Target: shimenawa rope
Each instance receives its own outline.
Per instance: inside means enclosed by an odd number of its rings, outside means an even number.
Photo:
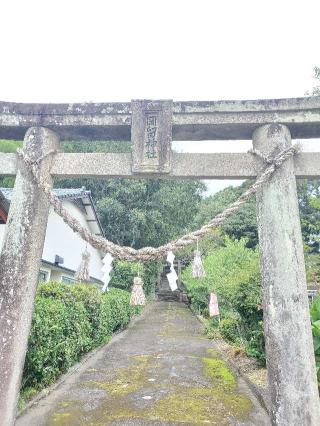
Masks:
[[[147,261],[160,259],[164,257],[168,251],[174,251],[197,241],[197,239],[202,238],[212,229],[220,225],[250,199],[250,198],[261,186],[271,178],[277,168],[278,168],[289,158],[295,155],[299,150],[299,145],[294,145],[281,151],[272,158],[266,156],[257,150],[249,151],[260,158],[266,163],[266,167],[258,176],[255,181],[236,201],[231,204],[222,212],[218,214],[207,224],[201,227],[200,229],[187,234],[171,242],[156,248],[152,247],[145,247],[137,250],[131,247],[125,246],[120,246],[108,240],[101,236],[95,235],[83,227],[78,220],[71,216],[67,210],[63,207],[62,203],[54,194],[50,186],[44,179],[41,174],[39,164],[42,158],[35,161],[22,149],[17,150],[18,155],[22,159],[32,175],[39,188],[41,188],[54,210],[70,227],[73,231],[78,233],[82,239],[98,250],[108,252],[115,257],[123,260],[134,261]]]

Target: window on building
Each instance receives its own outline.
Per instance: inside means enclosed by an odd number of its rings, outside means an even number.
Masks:
[[[62,282],[66,284],[71,284],[76,283],[76,280],[70,277],[64,276],[62,276],[61,279]]]
[[[47,271],[40,270],[39,273],[38,278],[38,282],[45,282],[47,281],[48,273]]]

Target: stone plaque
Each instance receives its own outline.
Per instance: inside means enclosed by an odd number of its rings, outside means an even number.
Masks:
[[[131,135],[132,147],[132,169],[133,173],[169,173],[171,170],[171,153],[172,131],[172,100],[161,100],[157,101],[145,100],[134,100],[131,102],[132,114]]]

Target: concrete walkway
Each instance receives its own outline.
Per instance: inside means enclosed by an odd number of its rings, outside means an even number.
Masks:
[[[191,312],[185,305],[173,302],[159,302],[147,307],[145,311],[129,329],[114,338],[112,342],[101,349],[56,389],[26,412],[17,421],[16,426],[73,426],[84,425],[91,426],[114,425],[199,425],[203,424],[218,425],[257,425],[262,426],[270,424],[265,412],[242,380],[235,377],[214,349],[213,343],[204,336],[202,326]]]

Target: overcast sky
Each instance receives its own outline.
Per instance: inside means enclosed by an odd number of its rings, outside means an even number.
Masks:
[[[93,101],[97,102],[128,101],[134,98],[151,98],[181,100],[208,100],[274,98],[303,96],[315,83],[312,77],[314,65],[320,65],[320,1],[308,0],[126,0],[0,0],[0,100],[20,102],[78,102]]]

